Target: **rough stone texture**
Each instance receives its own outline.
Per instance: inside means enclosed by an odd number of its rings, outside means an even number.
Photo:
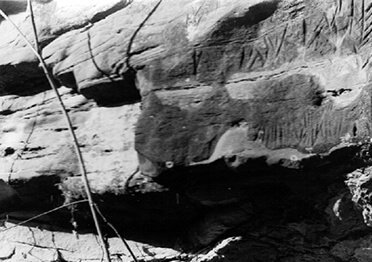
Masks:
[[[370,67],[372,2],[368,0],[316,0],[192,0],[94,1],[40,0],[34,2],[42,53],[57,82],[61,84],[60,92],[71,116],[86,163],[95,200],[116,227],[135,243],[140,243],[146,261],[336,261],[370,261],[370,234],[371,216],[370,182],[371,148],[371,102]],[[85,197],[74,151],[58,104],[48,86],[35,58],[7,21],[0,21],[0,53],[0,211],[5,221],[18,222],[50,209]],[[77,205],[42,217],[22,227],[0,232],[0,259],[11,261],[31,261],[34,255],[44,260],[93,261],[100,259],[87,206]],[[0,5],[21,28],[29,39],[33,39],[26,1],[0,1]],[[130,260],[106,227],[112,254],[119,261]],[[78,231],[79,238],[71,234],[71,230]]]
[[[46,45],[62,34],[70,30],[77,28],[83,28],[94,22],[104,19],[108,15],[125,6],[126,1],[117,0],[97,1],[90,1],[84,0],[77,3],[70,1],[39,0],[33,1],[36,15],[36,22],[39,35],[39,42],[42,47]],[[1,72],[0,83],[0,94],[19,94],[24,95],[37,93],[43,90],[47,87],[45,79],[42,77],[42,70],[37,67],[38,63],[36,58],[10,24],[1,18],[0,34],[7,37],[1,37],[0,42],[0,68]],[[10,17],[24,33],[31,42],[34,39],[31,26],[29,13],[27,11],[27,0],[6,1],[2,0],[0,6]]]
[[[137,125],[136,138],[136,150],[155,166],[170,162],[179,165],[212,162],[224,156],[239,155],[242,159],[265,157],[271,162],[277,163],[281,160],[302,159],[314,153],[326,153],[336,146],[349,142],[354,138],[369,139],[370,97],[367,86],[369,65],[366,56],[369,44],[355,33],[361,30],[361,22],[347,23],[351,2],[338,6],[331,1],[312,3],[304,1],[229,1],[218,2],[178,1],[169,8],[167,0],[158,6],[156,1],[135,2],[85,31],[73,31],[60,37],[47,46],[43,52],[57,77],[67,76],[76,80],[76,86],[82,93],[99,101],[115,99],[119,93],[123,100],[132,99],[132,78],[135,73],[142,96],[143,110]],[[111,98],[101,90],[112,90],[115,97]],[[116,83],[123,82],[120,93]],[[355,14],[361,9],[358,1]],[[237,127],[241,128],[240,134],[233,130]]]
[[[0,230],[0,257],[1,261],[23,261],[27,262],[36,261],[101,261],[103,254],[97,238],[92,234],[74,234],[41,230],[37,228],[31,228],[22,226],[14,228],[14,224],[6,223]],[[142,261],[170,261],[185,257],[185,254],[168,248],[159,248],[143,243],[128,241],[129,245],[138,259]],[[119,238],[110,238],[108,242],[110,254],[114,261],[131,261],[132,258],[122,242]]]
[[[371,193],[372,195],[371,186],[371,167],[364,169],[360,169],[356,170],[348,175],[347,178],[346,183],[349,188],[352,195],[352,199],[358,206],[362,208],[363,212],[362,212],[365,223],[370,226],[372,225],[372,218]]]
[[[0,98],[4,113],[0,116],[1,120],[1,129],[0,146],[2,154],[0,160],[1,172],[0,176],[3,181],[22,180],[42,176],[58,176],[66,178],[79,175],[79,170],[68,130],[58,104],[52,91],[47,91],[31,97],[5,96]],[[96,191],[105,192],[109,189],[104,186],[111,185],[113,192],[118,193],[124,190],[125,176],[128,176],[137,169],[137,158],[134,149],[134,129],[135,121],[140,112],[139,104],[125,105],[114,107],[97,108],[94,103],[80,95],[72,94],[67,89],[61,90],[64,102],[72,116],[73,123],[90,173],[91,183]]]

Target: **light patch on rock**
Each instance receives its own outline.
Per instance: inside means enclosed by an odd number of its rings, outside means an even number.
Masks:
[[[64,261],[99,261],[102,257],[102,251],[94,234],[78,234],[77,237],[73,233],[63,232],[54,232],[31,227],[21,226],[13,227],[14,223],[6,223],[0,229],[0,259],[9,258],[8,262],[44,261],[46,262],[59,261],[62,257]],[[173,261],[184,254],[171,248],[162,248],[139,242],[128,240],[127,242],[137,258],[144,261],[150,261],[154,259],[162,260]],[[125,261],[130,261],[131,257],[121,239],[116,238],[108,238],[109,250],[112,257],[119,256]],[[59,254],[57,252],[58,248]]]
[[[350,105],[359,95],[364,87],[368,82],[368,74],[366,68],[362,68],[363,63],[362,59],[358,54],[353,56],[343,57],[332,57],[327,63],[311,69],[311,73],[319,77],[320,84],[324,87],[326,92],[335,92],[340,95],[331,98],[337,107],[344,107]]]
[[[11,257],[15,252],[15,247],[10,245],[6,242],[4,241],[0,241],[0,260],[7,259],[11,258]]]
[[[254,158],[265,157],[268,164],[270,165],[281,162],[279,160],[286,160],[283,165],[287,166],[289,168],[298,168],[298,164],[301,160],[312,156],[312,154],[304,154],[298,151],[297,149],[289,148],[278,149],[272,150],[266,147],[261,139],[254,141],[248,140],[248,126],[244,121],[238,126],[232,127],[223,134],[218,141],[212,154],[207,160],[192,163],[189,165],[208,164],[220,159],[225,159],[228,165],[234,168],[245,162],[248,158]],[[234,156],[234,161],[230,162],[229,159]]]
[[[208,253],[199,255],[198,255],[190,261],[193,262],[205,262],[212,261],[216,258],[221,258],[220,254],[219,254],[223,249],[228,247],[232,245],[234,245],[235,242],[238,242],[242,240],[242,237],[238,236],[233,236],[235,237],[230,237],[221,241],[211,250]]]

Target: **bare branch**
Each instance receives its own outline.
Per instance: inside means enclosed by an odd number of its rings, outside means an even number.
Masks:
[[[11,229],[15,228],[19,226],[21,226],[30,222],[41,217],[59,210],[76,204],[88,202],[88,200],[86,199],[82,200],[81,200],[68,203],[58,207],[45,212],[35,216],[29,219],[23,221],[11,227],[1,230],[0,229],[0,233],[3,232],[7,231]]]
[[[119,238],[120,238],[123,243],[129,252],[135,262],[139,262],[138,261],[134,253],[130,247],[127,241],[123,238],[115,227],[109,222],[108,222],[106,218],[102,213],[96,204],[95,203],[95,207],[97,211],[97,212],[101,217],[104,222],[110,227],[117,236]]]
[[[81,173],[91,212],[100,242],[104,252],[104,256],[107,262],[111,262],[109,254],[108,249],[104,240],[102,232],[98,220],[94,206],[94,202],[92,196],[88,180],[87,175],[86,169],[81,151],[78,142],[77,137],[73,129],[72,123],[70,118],[68,114],[62,99],[58,91],[58,87],[49,71],[45,62],[39,52],[35,49],[31,43],[14,22],[0,9],[0,15],[12,25],[18,32],[35,55],[39,61],[47,79],[57,98],[59,102],[62,111],[65,117],[68,128],[72,137],[75,150],[77,155]],[[37,35],[32,8],[30,8],[30,12],[35,39],[37,39]],[[32,6],[31,0],[27,0],[30,7]]]

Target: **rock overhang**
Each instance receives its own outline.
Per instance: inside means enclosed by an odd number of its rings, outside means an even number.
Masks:
[[[360,19],[350,23],[348,10],[355,3],[355,16],[360,15],[361,2],[348,1],[341,6],[331,1],[308,2],[304,1],[209,1],[176,1],[169,9],[170,1],[133,1],[128,6],[116,5],[118,1],[110,1],[97,19],[88,15],[72,24],[50,25],[46,21],[40,31],[44,39],[43,54],[58,81],[69,88],[61,90],[76,124],[76,129],[88,162],[93,190],[108,202],[118,195],[121,200],[109,211],[115,213],[115,208],[127,210],[134,206],[125,196],[144,196],[141,207],[143,213],[134,212],[142,223],[151,223],[145,217],[155,209],[159,212],[154,221],[160,221],[163,214],[174,221],[184,216],[193,221],[199,211],[219,207],[236,219],[232,226],[250,213],[250,202],[272,207],[285,205],[274,197],[283,195],[283,201],[300,198],[302,190],[309,205],[321,205],[321,187],[342,183],[345,174],[357,168],[370,165],[370,135],[371,109],[369,77],[369,61],[366,57],[369,47],[367,22],[363,26]],[[61,188],[75,192],[78,200],[82,195],[72,150],[65,146],[68,139],[54,104],[49,98],[42,98],[47,86],[29,93],[29,83],[42,78],[42,73],[19,40],[10,45],[22,52],[17,56],[5,55],[0,73],[2,95],[8,95],[0,111],[1,122],[18,122],[14,128],[1,124],[4,149],[12,147],[16,153],[3,155],[5,178],[24,179],[30,176],[49,176],[54,179],[67,178]],[[58,7],[58,1],[51,1],[35,11],[58,10],[68,6],[68,1]],[[149,207],[152,194],[158,195],[152,199],[158,204],[164,201],[170,205]],[[27,140],[35,116],[37,134]],[[41,99],[29,107],[23,106],[32,95],[31,100]],[[346,197],[334,203],[350,205],[350,199]],[[244,214],[229,209],[229,205],[245,210]],[[18,22],[26,15],[22,12],[13,16]],[[213,235],[199,242],[205,244],[217,237]],[[188,206],[192,206],[190,213],[182,213]],[[359,200],[355,200],[363,207],[369,206]],[[225,217],[214,210],[218,219]],[[13,138],[15,145],[6,144]],[[350,182],[353,192],[358,189]],[[274,201],[271,206],[265,198]],[[18,159],[17,154],[23,155],[23,159]]]

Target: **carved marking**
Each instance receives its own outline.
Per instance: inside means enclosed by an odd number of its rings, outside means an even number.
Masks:
[[[321,25],[322,22],[324,17],[322,15],[322,17],[319,22],[317,26],[315,27],[313,35],[311,36],[309,41],[307,45],[307,48],[309,48],[315,40],[320,34],[321,30],[323,29],[323,25]]]
[[[343,128],[342,123],[343,122],[338,119],[336,119],[337,125],[338,126],[336,136],[340,136],[341,133]]]
[[[257,59],[258,55],[257,56],[257,51],[255,48],[254,51],[256,51],[256,53],[254,56],[253,53],[253,48],[251,51],[251,60],[250,58],[251,62],[249,64],[248,69],[251,69]]]
[[[279,145],[282,145],[283,141],[283,128],[279,125],[278,129],[279,127],[279,139],[278,142],[279,140]]]
[[[370,23],[365,29],[363,36],[361,45],[365,45],[369,40],[369,37],[372,32],[372,23]]]
[[[365,9],[362,10],[364,10],[364,14],[362,14],[362,28],[361,41],[361,45],[365,45],[368,41],[369,43],[369,38],[372,31],[372,23],[371,19],[372,15],[372,12],[368,12],[371,10],[372,6],[372,4],[371,4]],[[365,8],[365,0],[363,0],[362,4],[364,7]]]
[[[264,66],[266,62],[266,59],[265,61],[264,57],[261,52],[257,47],[256,50],[258,56],[262,62],[262,66]]]
[[[369,56],[363,65],[362,68],[363,69],[369,64],[371,57],[372,56]]]
[[[342,9],[342,1],[344,0],[339,0],[338,5],[338,12],[341,13]]]
[[[368,40],[368,38],[370,35],[372,31],[372,28],[369,28],[368,31],[367,30],[364,36],[364,39],[362,40]]]
[[[269,54],[270,48],[266,35],[264,38],[265,49],[264,47],[265,53],[265,60],[266,62],[269,58]]]
[[[306,42],[307,26],[306,21],[304,18],[302,22],[303,39],[303,45],[306,46]]]
[[[349,25],[350,32],[351,34],[353,26],[354,14],[354,0],[351,0],[350,16],[350,22],[349,20],[350,27]]]
[[[198,66],[200,62],[202,54],[202,52],[201,50],[198,54],[196,49],[194,49],[193,53],[192,57],[193,55],[193,74],[196,75],[197,75],[198,71]]]
[[[361,13],[362,17],[361,32],[361,41],[360,39],[361,43],[364,39],[365,22],[365,0],[362,0],[362,15]]]
[[[370,19],[372,15],[372,11],[371,13],[366,12],[366,18],[365,19],[366,21]]]
[[[265,37],[272,49],[273,47],[274,49],[274,45],[270,37]]]
[[[319,30],[315,31],[312,38],[307,47],[310,47],[312,44],[320,34],[322,29],[324,28],[322,27],[320,27]]]
[[[253,49],[250,45],[249,47],[249,51],[248,55],[249,59],[251,59],[253,54]]]
[[[265,36],[264,39],[265,44],[266,48],[266,54],[265,52],[266,57],[266,61],[269,60],[270,56],[270,54],[273,52],[270,52],[275,50],[275,47],[271,38],[267,36]]]
[[[367,14],[371,9],[372,7],[372,3],[370,3],[366,9]]]
[[[328,18],[326,14],[327,13],[323,13],[323,16],[327,25],[329,30],[331,31],[329,32],[332,32],[332,28],[331,23],[330,23]]]
[[[276,53],[275,57],[277,57],[279,54],[281,50],[286,34],[288,26],[288,25],[287,23],[283,31],[279,45],[277,50]]]
[[[196,50],[194,49],[192,54],[193,66],[193,75],[197,75],[197,67],[196,54]]]
[[[241,69],[245,58],[245,48],[243,45],[240,57],[239,69]]]
[[[357,43],[353,43],[353,52],[356,54],[358,54],[359,50],[356,44]]]
[[[337,12],[338,12],[337,9],[337,7],[334,13],[332,19],[331,24],[333,27],[336,22]]]
[[[186,26],[191,25],[195,26],[195,27],[199,25],[200,22],[203,17],[203,14],[200,14],[200,17],[199,14],[200,12],[204,6],[206,2],[205,0],[197,9],[194,7],[192,7],[191,13],[186,15]]]
[[[272,133],[273,127],[271,126],[267,126],[269,127],[265,127],[264,132],[264,138],[265,146],[270,148],[271,144],[273,144],[272,137],[273,131]],[[275,147],[275,144],[274,145]]]

